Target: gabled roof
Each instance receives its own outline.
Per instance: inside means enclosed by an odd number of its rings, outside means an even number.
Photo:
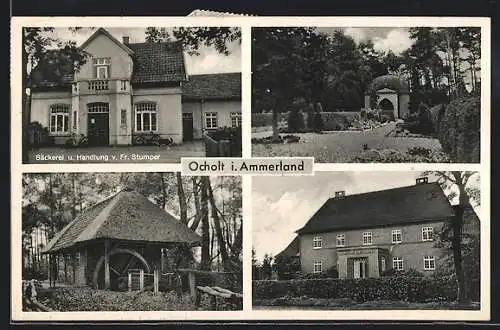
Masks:
[[[297,231],[299,234],[316,233],[349,229],[357,229],[378,227],[382,226],[410,224],[419,222],[444,220],[454,216],[454,210],[438,183],[421,183],[411,186],[403,187],[335,198],[330,198],[311,218],[306,225]]]
[[[289,243],[289,244],[286,248],[276,255],[276,257],[283,256],[294,257],[298,256],[298,255],[300,251],[300,239],[298,235]]]
[[[124,189],[118,193],[84,210],[71,222],[55,235],[52,239],[43,249],[43,253],[53,252],[96,239],[105,238],[120,240],[159,243],[186,243],[195,245],[201,241],[199,236],[173,216],[152,202],[143,195],[130,189]]]
[[[102,28],[100,28],[92,34],[79,48],[83,50],[85,48],[96,38],[101,35],[105,35],[106,36],[117,45],[131,56],[134,52],[131,49],[111,35],[108,31]]]
[[[139,43],[132,43],[124,44],[116,39],[108,32],[100,27],[91,37],[80,46],[80,50],[84,48],[99,35],[104,34],[128,53],[134,60],[134,70],[131,84],[160,83],[181,82],[187,80],[183,50],[181,44],[177,42]],[[52,63],[47,60],[42,60],[32,73],[32,80],[30,84],[33,88],[42,87],[61,88],[70,88],[74,75],[74,69],[72,65],[67,65],[62,67],[56,63]],[[57,53],[58,50],[47,52],[47,57]]]
[[[203,100],[216,99],[241,99],[241,73],[219,73],[217,74],[209,74],[193,75],[189,76],[189,80],[182,85],[183,100],[198,100],[205,99]]]

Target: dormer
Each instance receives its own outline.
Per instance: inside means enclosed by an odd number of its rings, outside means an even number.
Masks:
[[[109,32],[102,28],[98,28],[80,47],[81,50],[89,54],[86,62],[75,76],[75,81],[98,81],[92,84],[97,84],[104,88],[107,83],[102,81],[119,80],[130,80],[133,72],[133,61],[132,56],[134,53],[127,45],[113,37]]]

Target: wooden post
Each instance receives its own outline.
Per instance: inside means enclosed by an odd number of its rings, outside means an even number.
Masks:
[[[76,282],[76,252],[75,252],[71,255],[72,263],[73,280],[73,283],[75,286]]]
[[[144,271],[142,268],[140,271],[140,291],[143,291],[144,287]]]
[[[132,273],[129,272],[128,275],[128,291],[131,292],[132,290]]]
[[[155,268],[154,271],[154,293],[155,295],[159,293],[159,273],[157,268]]]
[[[52,265],[52,261],[51,254],[48,254],[48,275],[49,283],[49,287],[52,287],[52,270],[51,272]]]
[[[197,294],[195,276],[195,272],[191,271],[190,270],[188,277],[189,275],[189,283],[190,293],[193,301],[196,301]]]
[[[106,238],[104,244],[105,242],[104,257],[105,255],[104,261],[105,269],[104,267],[105,275],[104,273],[105,279],[105,290],[109,290],[111,286],[110,283],[110,274],[109,255],[108,256],[109,248],[109,240],[107,239]]]

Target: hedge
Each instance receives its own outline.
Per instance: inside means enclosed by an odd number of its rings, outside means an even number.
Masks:
[[[456,297],[456,281],[452,278],[441,277],[437,278],[431,277],[404,277],[393,276],[389,277],[356,279],[308,279],[277,281],[275,280],[261,280],[253,281],[253,297],[256,299],[272,299],[285,296],[298,297],[308,297],[334,299],[343,298],[349,298],[354,300],[359,303],[376,300],[384,300],[418,302],[441,301],[454,301]]]
[[[360,112],[320,112],[323,130],[344,130],[351,126],[352,123],[357,120],[360,120]],[[251,123],[252,127],[257,127],[272,126],[272,113],[253,113],[251,117]],[[287,120],[289,114],[288,112],[284,112],[279,114],[279,121]],[[303,111],[304,121],[306,123],[308,122],[307,113]]]
[[[454,100],[447,105],[439,124],[438,139],[440,140],[443,150],[447,153],[454,162],[473,163],[479,163],[480,159],[480,123],[481,105],[479,97],[469,97]]]

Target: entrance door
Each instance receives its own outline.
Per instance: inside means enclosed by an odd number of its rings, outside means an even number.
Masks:
[[[88,141],[89,145],[96,146],[105,146],[109,145],[109,113],[88,113]]]
[[[368,274],[367,269],[367,262],[366,258],[363,258],[359,259],[355,259],[353,262],[353,276],[355,279],[358,278],[363,278],[367,277]]]
[[[183,140],[186,141],[192,141],[193,139],[193,113],[184,113],[182,114],[183,132]]]

